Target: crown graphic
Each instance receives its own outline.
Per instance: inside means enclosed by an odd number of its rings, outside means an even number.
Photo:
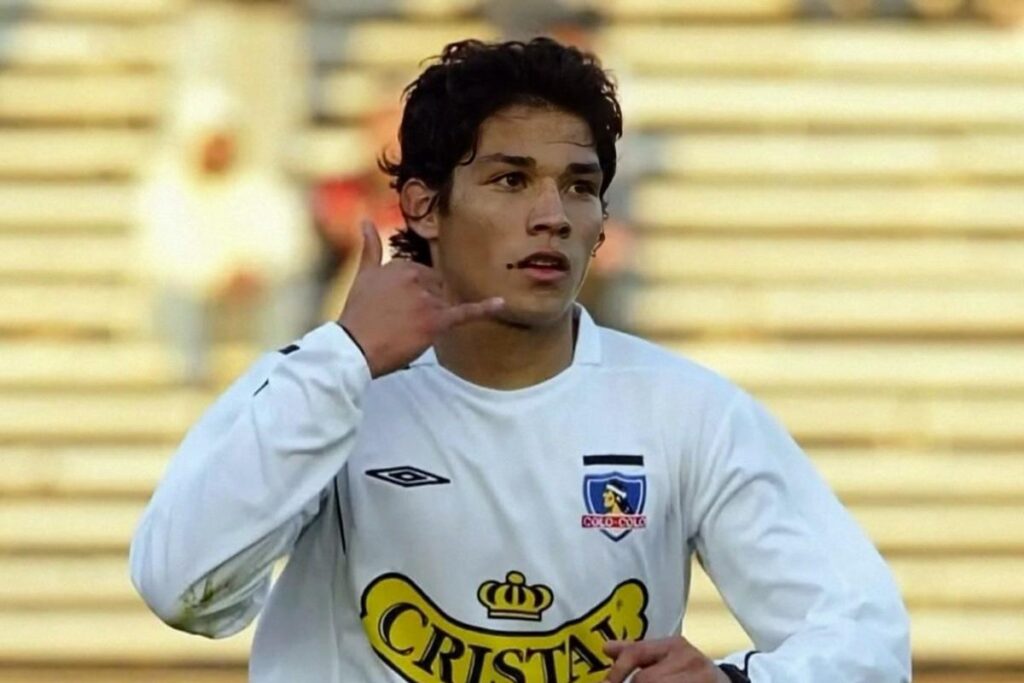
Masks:
[[[505,582],[487,581],[480,585],[477,596],[479,601],[487,608],[489,618],[500,619],[514,619],[534,621],[540,621],[542,613],[553,603],[553,594],[550,588],[541,584],[530,586],[526,585],[524,574],[517,571],[511,571],[507,573]]]

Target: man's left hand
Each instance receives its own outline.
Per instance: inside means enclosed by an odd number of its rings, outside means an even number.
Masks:
[[[604,652],[615,660],[603,683],[623,683],[630,674],[637,672],[631,683],[729,683],[729,677],[714,663],[682,636],[676,636],[662,639],[641,641],[609,641],[604,647]]]

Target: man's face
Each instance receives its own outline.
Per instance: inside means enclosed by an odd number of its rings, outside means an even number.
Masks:
[[[585,121],[562,110],[514,105],[486,119],[481,126],[476,153],[472,163],[455,167],[448,211],[438,215],[438,239],[432,244],[434,260],[452,300],[462,302],[476,301],[501,295],[507,303],[498,317],[514,324],[542,327],[562,319],[579,291],[602,230],[603,212],[599,194],[603,179],[591,132]],[[556,261],[528,260],[540,252],[548,252]]]

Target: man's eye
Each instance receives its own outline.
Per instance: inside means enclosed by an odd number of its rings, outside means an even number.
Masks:
[[[515,172],[502,175],[495,179],[496,183],[506,188],[515,189],[523,187],[525,184],[525,178],[522,173]]]
[[[593,182],[587,181],[575,181],[571,187],[574,192],[582,194],[597,195],[598,191],[596,186]]]

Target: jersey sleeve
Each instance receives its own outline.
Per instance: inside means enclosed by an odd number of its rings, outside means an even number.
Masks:
[[[211,406],[190,429],[171,460],[133,535],[129,561],[132,582],[150,608],[166,623],[178,629],[214,637],[228,636],[243,629],[258,613],[269,590],[273,563],[289,553],[302,530],[319,512],[335,478],[353,450],[362,419],[361,400],[372,376],[360,348],[338,324],[328,322],[281,351],[264,355]]]
[[[691,541],[699,559],[730,610],[754,643],[756,652],[737,652],[722,660],[741,668],[753,683],[817,683],[828,680],[849,683],[904,683],[910,680],[909,621],[900,593],[882,557],[797,444],[771,414],[745,392],[738,390],[726,409],[710,445],[699,457],[688,496],[696,529]]]

